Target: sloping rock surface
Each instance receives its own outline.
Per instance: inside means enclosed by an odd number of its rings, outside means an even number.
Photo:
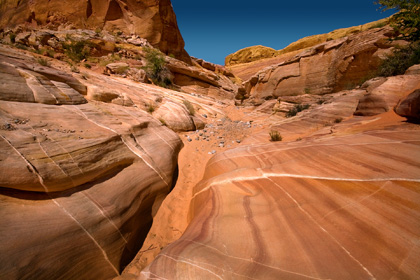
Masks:
[[[281,133],[284,142],[269,142],[267,130],[253,134],[243,141],[243,146],[215,155],[207,164],[203,178],[194,188],[188,215],[189,224],[180,239],[165,248],[137,279],[339,279],[415,279],[420,277],[419,260],[420,249],[417,245],[420,238],[420,131],[418,125],[408,123],[391,110],[371,117],[353,115],[360,101],[368,91],[377,93],[388,106],[409,94],[418,84],[418,77],[398,76],[379,80],[371,80],[369,88],[340,92],[325,96],[322,104],[311,100],[312,96],[284,97],[290,101],[305,100],[312,106],[294,117],[278,121],[270,128]],[[253,110],[255,122],[271,122],[274,117],[257,118],[262,110]]]
[[[34,23],[43,25],[48,24],[50,28],[55,26],[69,23],[78,28],[89,28],[93,30],[99,27],[109,31],[122,31],[127,34],[136,34],[148,40],[152,45],[157,47],[163,52],[167,54],[172,54],[184,60],[189,61],[189,57],[184,48],[184,42],[177,25],[176,17],[171,4],[170,0],[149,1],[145,0],[140,1],[136,0],[108,0],[104,1],[100,0],[75,1],[69,0],[54,0],[50,1],[40,0],[33,1],[28,0],[18,1],[7,0],[2,2],[0,9],[0,26],[13,26],[25,23]]]
[[[419,157],[420,131],[396,130],[372,131],[339,137],[288,143],[246,146],[225,152],[209,161],[204,178],[196,187],[190,210],[191,222],[183,236],[176,242],[167,247],[142,274],[143,279],[163,278],[168,279],[250,279],[368,279],[417,278],[420,274],[418,257],[420,250],[417,244],[419,239],[420,167]]]
[[[171,189],[177,172],[177,155],[183,144],[176,134],[142,109],[146,97],[150,98],[161,93],[148,87],[125,86],[123,81],[92,73],[85,86],[71,75],[49,67],[39,67],[24,55],[13,57],[10,51],[0,56],[1,75],[0,108],[0,215],[0,279],[109,279],[119,275],[140,248],[160,204]],[[107,90],[102,90],[102,94],[116,97],[102,102],[91,100],[89,95],[83,95],[95,88],[102,88],[105,83]],[[123,100],[132,102],[130,106],[120,106]],[[94,96],[101,96],[101,91],[97,90]]]

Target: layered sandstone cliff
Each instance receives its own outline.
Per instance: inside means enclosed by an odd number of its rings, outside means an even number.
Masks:
[[[264,61],[269,65],[252,76],[244,85],[251,102],[259,102],[263,99],[270,99],[282,96],[308,94],[325,94],[356,87],[374,75],[381,62],[391,51],[394,46],[402,43],[388,40],[394,36],[393,29],[389,27],[376,28],[338,39],[319,44],[296,53],[291,57],[287,53],[281,63],[269,64],[270,60]]]
[[[157,47],[163,52],[167,54],[172,54],[185,61],[190,61],[188,55],[184,49],[184,42],[177,25],[176,17],[171,4],[170,0],[148,1],[144,0],[140,1],[128,0],[97,0],[77,1],[67,0],[61,1],[55,0],[51,1],[41,0],[32,1],[26,0],[21,1],[10,0],[4,1],[0,4],[0,27],[13,27],[20,24],[24,24],[47,25],[50,29],[59,26],[70,25],[76,28],[90,29],[94,30],[101,29],[116,32],[123,32],[127,34],[136,34],[148,40],[153,46]]]

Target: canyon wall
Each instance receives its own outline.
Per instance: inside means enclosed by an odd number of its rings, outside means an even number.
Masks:
[[[307,94],[324,94],[354,88],[375,75],[377,69],[382,61],[395,45],[403,42],[390,41],[395,32],[389,27],[376,28],[338,39],[329,41],[301,51],[291,57],[286,53],[287,58],[282,62],[270,65],[258,72],[250,78],[244,84],[249,101],[253,102],[285,96]],[[269,59],[265,62],[269,65]]]
[[[57,0],[48,1],[44,0],[7,0],[0,3],[0,27],[13,27],[20,24],[24,24],[47,25],[47,28],[56,28],[62,26],[70,25],[76,28],[90,29],[94,30],[98,29],[102,29],[115,32],[121,31],[127,34],[136,34],[148,40],[151,44],[167,54],[172,54],[185,61],[189,61],[189,57],[184,48],[184,42],[178,27],[175,14],[172,7],[170,0],[151,1],[147,0],[138,1],[134,0],[95,0],[79,1],[65,0],[61,1]]]

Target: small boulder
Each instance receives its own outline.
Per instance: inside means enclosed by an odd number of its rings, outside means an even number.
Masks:
[[[398,105],[394,108],[394,111],[399,115],[403,117],[406,117],[408,121],[413,122],[419,123],[420,121],[420,89],[417,89],[406,97],[406,98],[401,100]]]

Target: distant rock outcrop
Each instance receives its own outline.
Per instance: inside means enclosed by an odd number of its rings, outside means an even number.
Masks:
[[[233,54],[229,55],[225,58],[225,65],[228,66],[237,64],[246,63],[258,60],[265,58],[270,58],[276,55],[277,51],[271,48],[259,45],[258,46],[254,46],[245,48],[238,51]]]
[[[279,56],[284,54],[301,50],[329,41],[339,39],[354,34],[374,28],[385,26],[389,22],[388,18],[384,19],[362,25],[346,28],[338,29],[328,33],[309,36],[292,43],[285,48],[277,51],[271,48],[263,46],[254,46],[245,48],[227,56],[225,59],[225,65],[228,66],[247,63],[263,59]]]
[[[388,39],[394,35],[393,29],[389,27],[372,29],[339,39],[326,42],[304,50],[285,61],[267,67],[253,76],[244,84],[251,101],[256,100],[275,98],[282,96],[305,94],[325,94],[355,87],[372,74],[378,66],[385,55],[388,54],[395,43],[391,43]]]
[[[70,25],[77,28],[92,29],[102,29],[115,32],[123,32],[127,34],[136,34],[148,40],[153,46],[157,47],[163,52],[167,54],[172,54],[185,61],[191,61],[184,48],[184,42],[177,25],[177,21],[170,0],[147,1],[145,0],[138,1],[132,0],[90,0],[84,1],[62,0],[37,0],[33,1],[27,0],[18,1],[6,0],[0,6],[0,27],[8,26],[12,27],[21,24],[27,23],[41,25],[46,25],[50,28],[55,28],[61,25]]]

